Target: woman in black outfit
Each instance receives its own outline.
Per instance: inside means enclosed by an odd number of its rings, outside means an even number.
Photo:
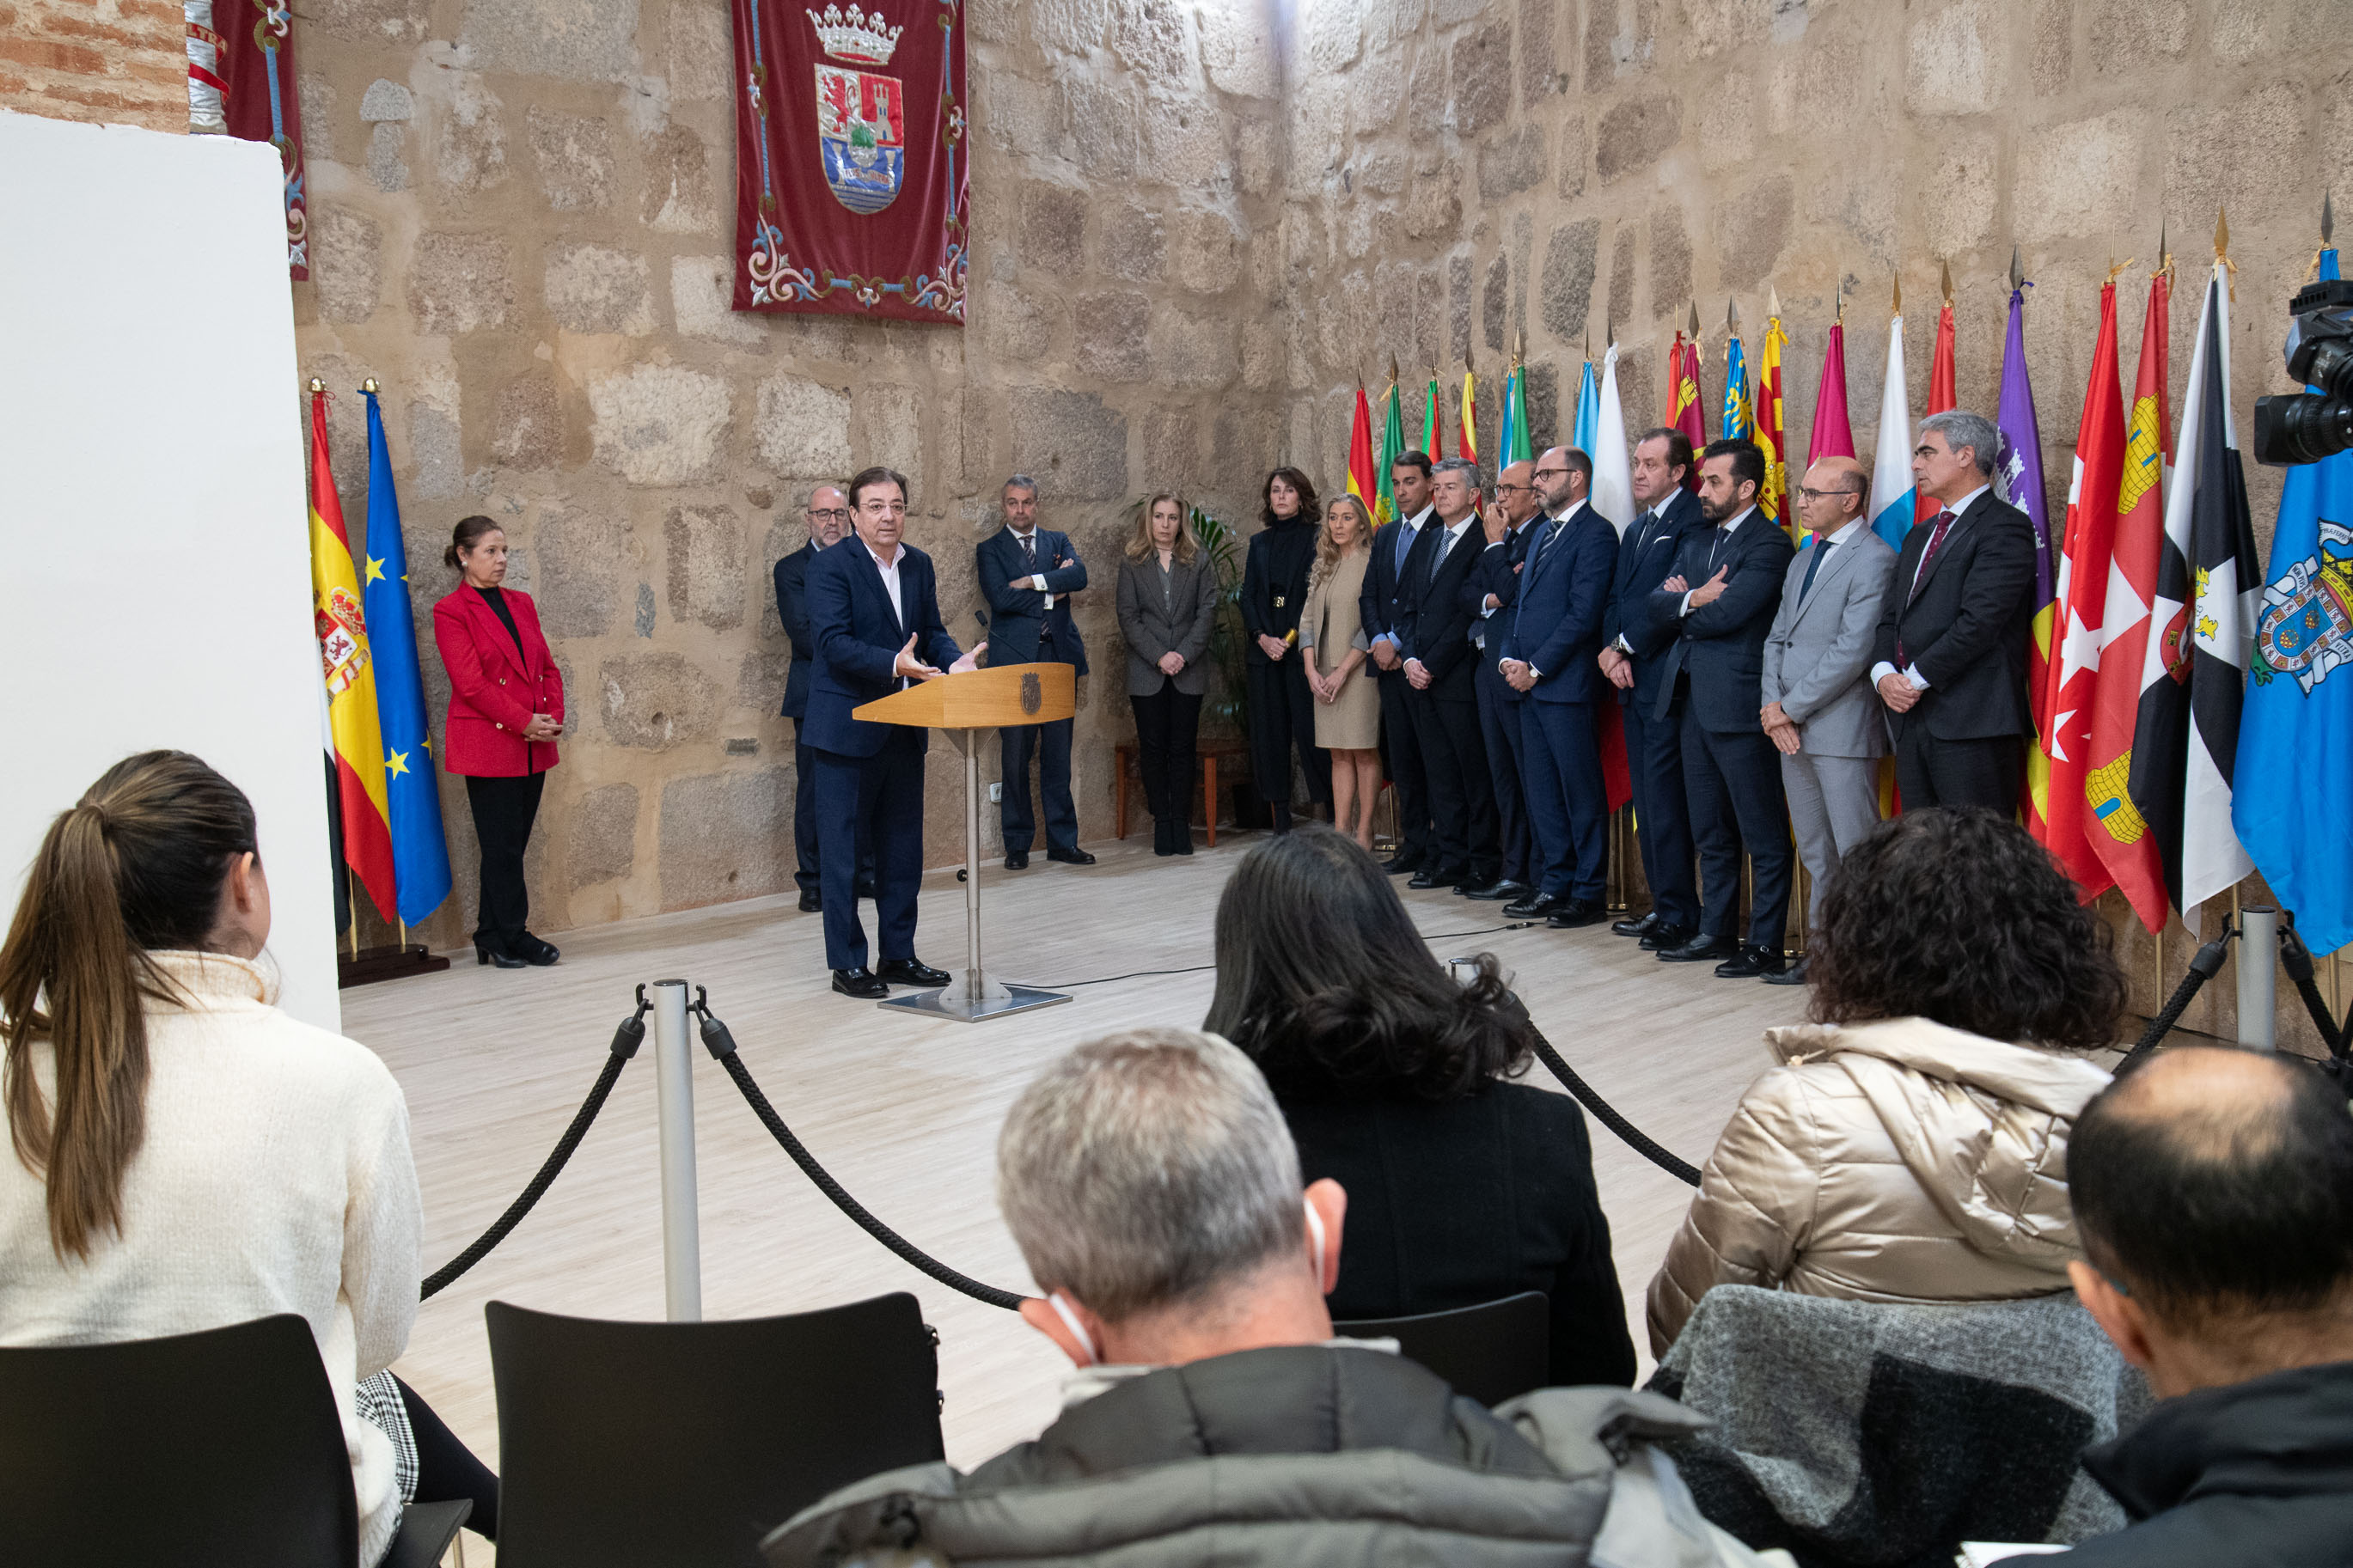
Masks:
[[[1513,1081],[1532,1061],[1533,1028],[1490,954],[1481,954],[1472,982],[1460,985],[1432,956],[1377,862],[1347,837],[1314,826],[1262,844],[1247,855],[1223,892],[1216,921],[1217,990],[1203,1026],[1238,1044],[1264,1071],[1297,1143],[1304,1181],[1335,1178],[1348,1194],[1346,1244],[1330,1306],[1335,1320],[1400,1317],[1471,1306],[1535,1289],[1551,1302],[1551,1384],[1630,1385],[1637,1367],[1581,1111],[1569,1098]]]
[[[1319,536],[1321,510],[1313,483],[1296,468],[1284,467],[1271,472],[1263,492],[1262,529],[1250,539],[1240,609],[1246,637],[1245,667],[1251,767],[1258,792],[1271,808],[1277,835],[1291,827],[1291,752],[1295,743],[1304,771],[1311,802],[1328,805],[1331,800],[1328,752],[1314,745],[1314,701],[1295,642]]]

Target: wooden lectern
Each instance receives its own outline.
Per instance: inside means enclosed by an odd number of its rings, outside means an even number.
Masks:
[[[1040,723],[1073,718],[1075,708],[1075,671],[1068,663],[1037,663],[987,668],[938,677],[855,709],[851,716],[859,721],[942,729],[964,758],[965,784],[967,953],[965,966],[944,989],[895,997],[879,1005],[957,1021],[975,1022],[1068,1002],[1069,995],[989,980],[982,965],[979,863],[981,793],[977,744],[985,732],[1002,726]]]

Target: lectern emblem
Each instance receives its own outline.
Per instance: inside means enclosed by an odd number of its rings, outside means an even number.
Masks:
[[[1042,705],[1042,690],[1039,678],[1033,671],[1023,675],[1021,679],[1020,698],[1022,710],[1025,714],[1034,716],[1040,711]]]

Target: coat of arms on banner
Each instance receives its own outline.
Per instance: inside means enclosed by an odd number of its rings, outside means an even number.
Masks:
[[[2254,672],[2260,681],[2277,672],[2292,675],[2306,696],[2337,668],[2353,661],[2353,529],[2324,518],[2320,520],[2317,552],[2291,565],[2284,575],[2266,585],[2256,633]]]
[[[854,214],[870,215],[886,209],[899,195],[904,174],[904,120],[900,80],[872,72],[819,63],[815,66],[818,128],[826,182],[838,200]],[[880,9],[866,15],[853,3],[846,13],[830,5],[822,12],[806,12],[828,57],[858,66],[888,64],[902,28],[886,26]]]

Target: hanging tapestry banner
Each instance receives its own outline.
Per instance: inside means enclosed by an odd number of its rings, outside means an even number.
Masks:
[[[291,45],[290,0],[186,0],[192,129],[270,143],[280,151],[290,278],[308,279],[307,185]]]
[[[871,10],[829,3],[819,9],[791,0],[733,0],[738,154],[736,257],[733,304],[736,310],[839,314],[959,323],[965,320],[968,183],[962,0],[876,0]]]

